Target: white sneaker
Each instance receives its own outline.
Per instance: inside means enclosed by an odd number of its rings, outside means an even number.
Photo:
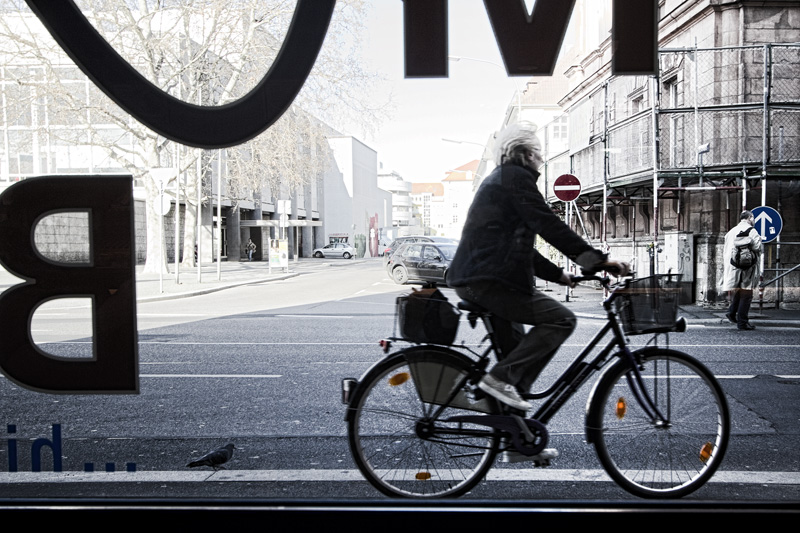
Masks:
[[[527,410],[533,406],[522,398],[515,387],[496,378],[489,374],[485,374],[477,385],[480,389],[504,404],[519,410]]]
[[[550,466],[550,460],[559,456],[558,450],[554,448],[545,448],[538,454],[531,456],[527,456],[515,450],[506,450],[501,455],[501,461],[507,463],[514,463],[527,461],[531,461],[535,463],[535,466]]]

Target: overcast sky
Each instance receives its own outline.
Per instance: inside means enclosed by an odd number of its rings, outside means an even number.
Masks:
[[[507,76],[482,0],[458,0],[449,2],[449,55],[479,59],[490,63],[465,59],[449,63],[449,79],[403,79],[403,31],[402,2],[398,0],[376,0],[367,24],[365,40],[365,58],[390,80],[383,90],[392,92],[394,104],[393,118],[384,123],[375,137],[361,139],[378,152],[379,162],[384,162],[384,169],[397,170],[406,181],[440,181],[446,172],[481,156],[482,148],[473,144],[456,144],[442,141],[443,138],[482,144],[501,124],[508,105],[514,96],[515,88],[523,86],[524,78],[511,78]]]

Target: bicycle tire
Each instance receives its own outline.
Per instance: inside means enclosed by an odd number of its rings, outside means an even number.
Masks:
[[[471,360],[453,350],[427,345],[407,349],[390,356],[371,370],[361,381],[350,404],[348,416],[348,439],[352,455],[360,471],[375,488],[388,496],[430,498],[459,496],[467,492],[482,480],[494,461],[499,444],[499,433],[485,426],[462,424],[462,428],[481,432],[480,436],[458,435],[458,424],[444,422],[448,417],[479,412],[498,414],[501,408],[492,398],[475,401],[467,390],[460,391],[436,419],[435,426],[452,430],[457,433],[426,438],[420,435],[420,429],[434,410],[441,405],[471,368]]]
[[[611,478],[631,494],[647,498],[678,498],[697,490],[714,474],[723,459],[729,438],[730,428],[729,412],[724,392],[711,372],[701,363],[689,355],[668,349],[652,348],[642,351],[641,373],[648,393],[669,422],[665,425],[655,424],[637,401],[626,377],[629,368],[622,362],[615,364],[601,378],[592,396],[587,424],[600,461]]]

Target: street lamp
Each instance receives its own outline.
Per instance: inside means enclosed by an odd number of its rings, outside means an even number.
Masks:
[[[449,139],[447,138],[443,138],[440,140],[447,142],[458,144],[470,144],[478,146],[485,148],[485,144],[480,143],[476,142],[460,140]]]

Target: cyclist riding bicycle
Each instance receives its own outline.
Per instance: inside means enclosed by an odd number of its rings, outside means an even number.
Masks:
[[[572,276],[538,253],[534,248],[535,238],[539,235],[587,271],[607,270],[615,275],[626,276],[630,267],[627,263],[608,259],[607,254],[593,248],[574,232],[551,211],[537,187],[538,169],[543,162],[541,145],[536,135],[536,125],[522,121],[509,126],[498,135],[497,166],[481,185],[470,208],[458,248],[448,273],[448,283],[462,299],[473,302],[491,311],[501,359],[477,385],[480,389],[510,407],[526,411],[532,406],[520,396],[520,391],[527,392],[537,377],[577,325],[575,315],[560,303],[535,289],[534,276],[565,285],[573,285]],[[525,335],[521,323],[535,326]]]

